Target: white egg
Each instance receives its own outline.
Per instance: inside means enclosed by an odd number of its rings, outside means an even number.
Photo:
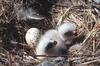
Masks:
[[[32,47],[36,46],[38,40],[40,36],[40,32],[38,28],[30,28],[26,33],[25,37],[26,41],[29,46],[29,47],[34,48]]]

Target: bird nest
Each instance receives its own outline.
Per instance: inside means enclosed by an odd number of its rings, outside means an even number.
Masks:
[[[95,5],[97,4],[93,5],[93,1],[92,3],[81,1],[79,0],[78,2],[74,2],[70,3],[71,2],[67,3],[69,2],[63,2],[56,5],[56,9],[53,10],[53,15],[52,17],[54,18],[53,21],[57,25],[61,24],[62,21],[67,20],[75,22],[78,26],[78,36],[76,37],[81,37],[75,41],[77,42],[78,40],[80,43],[80,45],[76,45],[78,44],[72,46],[69,50],[69,57],[68,55],[69,60],[72,60],[74,62],[84,65],[92,64],[93,65],[93,63],[97,63],[95,64],[94,65],[99,64],[96,62],[99,62],[99,54],[100,48],[99,50],[100,44],[99,46],[100,42],[100,15],[95,9],[95,8],[96,6],[97,8],[98,10],[99,5]],[[68,4],[70,5],[65,5]],[[94,6],[95,6],[95,7],[92,7]]]
[[[25,36],[27,30],[32,27],[36,27],[40,29],[43,32],[51,28],[57,28],[55,27],[59,25],[65,20],[72,21],[76,23],[78,25],[77,30],[77,34],[78,32],[77,38],[75,41],[76,45],[78,43],[81,45],[71,47],[69,50],[69,54],[65,56],[69,57],[68,58],[67,61],[69,61],[75,66],[75,65],[77,66],[77,64],[81,66],[82,65],[88,65],[90,64],[94,66],[99,66],[100,62],[100,10],[100,4],[99,4],[92,2],[87,1],[87,2],[79,0],[77,2],[73,0],[65,0],[63,1],[59,0],[58,3],[54,4],[50,13],[51,13],[51,17],[45,18],[47,19],[37,21],[33,20],[21,20],[17,18],[15,11],[16,13],[14,6],[22,3],[20,2],[22,1],[17,0],[13,2],[13,0],[1,0],[0,3],[0,61],[1,59],[0,64],[2,66],[12,65],[13,66],[19,64],[19,66],[23,65],[24,66],[31,65],[35,65],[40,63],[34,58],[34,50],[32,50],[26,47]],[[12,61],[14,61],[14,64],[9,58],[10,58],[9,55],[11,56],[11,55],[3,46],[4,46],[4,42],[9,43],[9,41],[13,43],[14,44],[14,48],[13,53],[14,54],[13,57],[15,57]],[[11,46],[7,44],[7,46]],[[11,41],[12,40],[14,41]],[[11,47],[12,48],[13,46]]]

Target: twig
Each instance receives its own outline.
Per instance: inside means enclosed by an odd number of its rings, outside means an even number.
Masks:
[[[81,44],[83,47],[84,45],[84,44],[88,39],[95,30],[96,32],[96,29],[94,29],[88,33],[85,39]]]
[[[62,16],[60,18],[57,24],[58,25],[60,25],[67,13],[73,6],[72,6],[67,9],[66,10]]]
[[[96,48],[95,41],[94,39],[93,41],[93,55],[95,55]]]
[[[82,63],[82,65],[85,65],[96,62],[99,60],[100,60],[100,59],[95,59],[97,60],[94,60],[87,62]]]
[[[18,44],[24,47],[27,47],[27,44],[21,43],[11,40],[10,43],[15,45],[19,45]],[[1,41],[0,39],[0,43],[3,43],[2,39]]]

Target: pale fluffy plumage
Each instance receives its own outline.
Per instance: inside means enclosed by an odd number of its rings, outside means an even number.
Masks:
[[[36,50],[36,54],[39,55],[59,55],[64,54],[63,51],[67,51],[66,48],[65,44],[64,43],[59,36],[58,31],[54,29],[50,29],[52,30],[48,30],[41,38],[38,45],[37,44]],[[50,42],[55,41],[56,41],[57,43],[58,44],[54,45],[55,46],[51,48],[50,47],[48,51],[46,48],[49,44]],[[44,59],[44,57],[37,57],[40,59]]]
[[[73,36],[74,35],[70,35],[66,37],[64,34],[68,32],[73,31],[71,32],[75,31],[75,30],[77,26],[76,24],[72,22],[67,22],[66,20],[66,22],[58,26],[57,31],[58,29],[59,34],[62,39],[62,40],[66,41],[67,44],[70,44],[72,42]]]
[[[63,25],[58,26],[58,31],[61,37],[62,36],[65,35],[63,34],[69,31],[74,31],[76,28],[77,27],[75,23],[71,22],[66,22],[62,24]]]

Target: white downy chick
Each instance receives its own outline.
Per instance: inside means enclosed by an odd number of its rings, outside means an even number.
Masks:
[[[37,28],[31,28],[26,32],[25,39],[27,43],[30,48],[35,48],[33,47],[37,45],[37,42],[40,36],[40,30]]]
[[[57,30],[53,29],[50,30],[48,30],[41,38],[36,48],[36,55],[51,55],[49,56],[54,55],[61,55],[66,54],[66,50],[67,52],[66,47],[64,43],[61,39],[59,35]],[[37,58],[42,60],[43,59],[46,57],[37,57]]]
[[[75,32],[77,25],[73,22],[66,22],[58,26],[57,31],[58,29],[59,34],[63,41],[65,41],[65,43],[69,45],[70,43],[71,45],[73,38],[74,40],[75,34],[77,32]]]

